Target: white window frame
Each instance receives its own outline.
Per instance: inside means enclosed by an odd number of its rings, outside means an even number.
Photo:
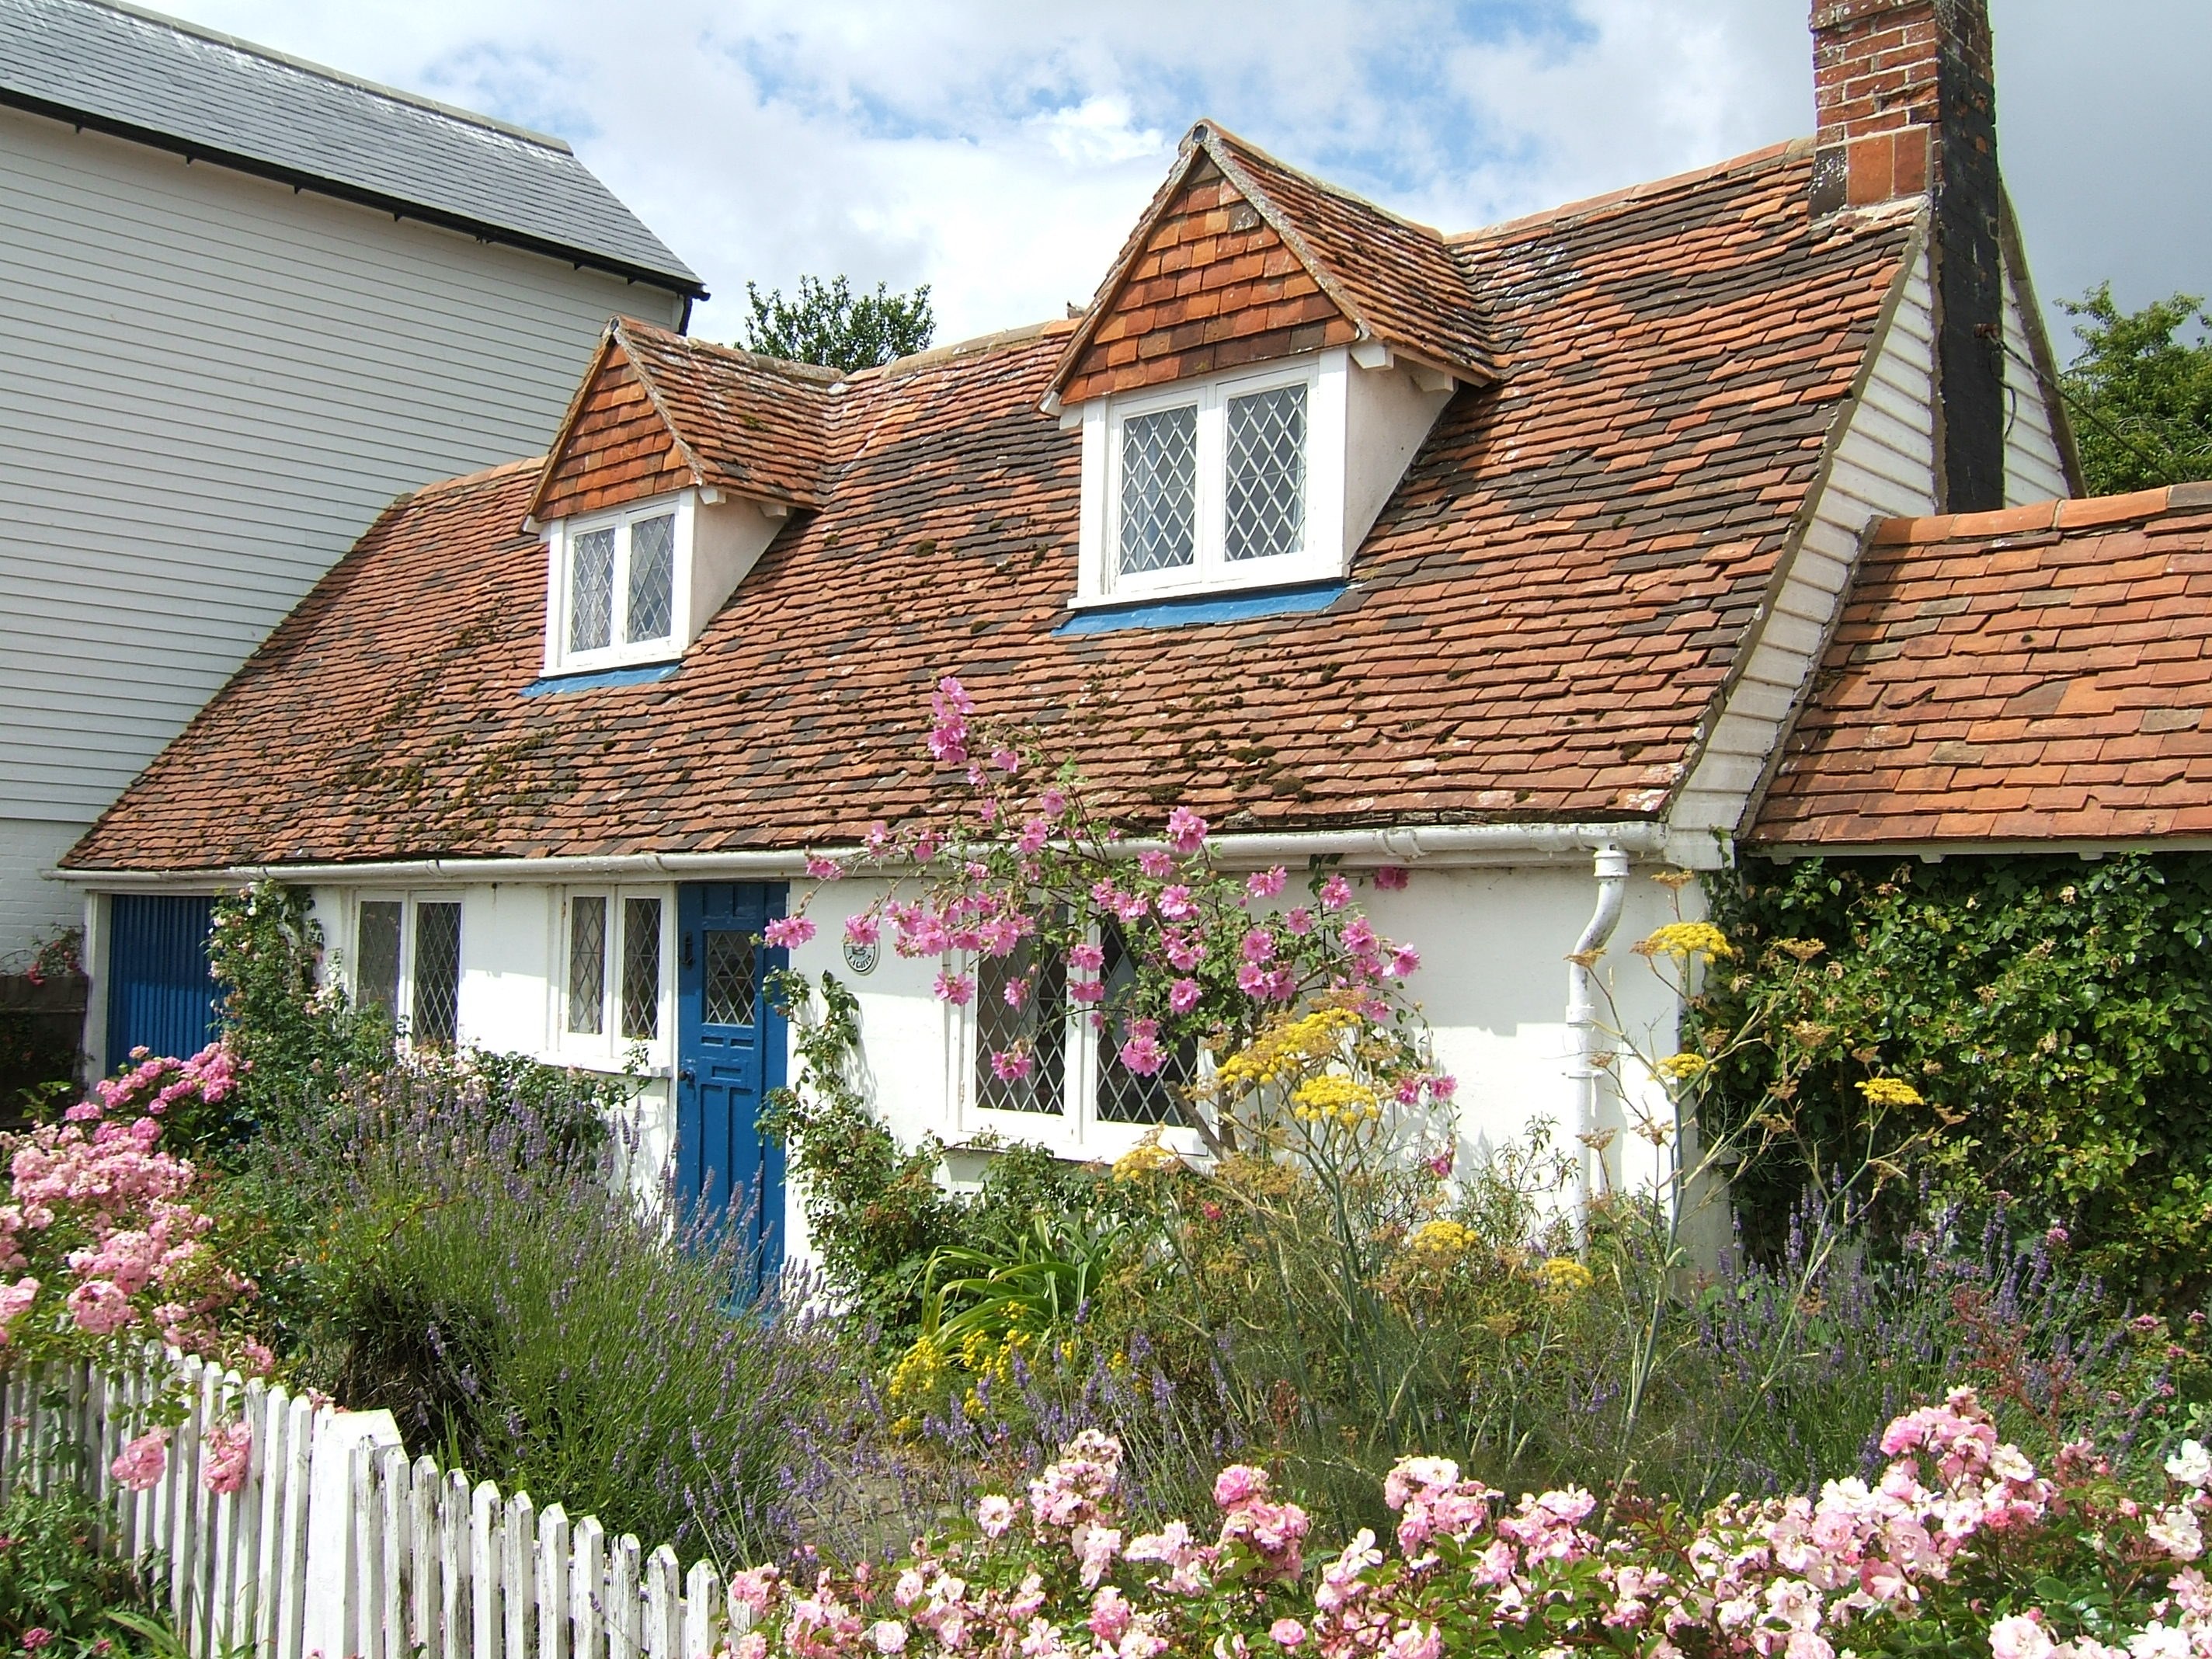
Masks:
[[[599,1069],[620,1070],[634,1051],[642,1046],[649,1068],[668,1066],[676,1012],[676,894],[672,887],[589,884],[559,890],[553,907],[553,971],[549,978],[550,1041],[548,1051],[564,1061]],[[621,1031],[626,900],[654,899],[659,902],[659,975],[656,994],[656,1036],[649,1039],[624,1037]],[[572,1032],[569,1029],[571,912],[574,899],[600,897],[608,904],[608,922],[603,946],[605,960],[601,991],[601,1030],[597,1033]]]
[[[1346,350],[1336,349],[1090,402],[1083,405],[1083,495],[1078,607],[1281,586],[1340,578],[1345,573],[1346,419],[1349,362]],[[1304,546],[1294,553],[1231,562],[1225,554],[1227,406],[1232,399],[1297,385],[1307,388]],[[1128,574],[1120,571],[1123,426],[1131,418],[1181,407],[1196,408],[1196,531],[1194,563],[1176,569]]]
[[[626,504],[618,509],[561,520],[548,526],[548,576],[544,669],[548,674],[585,672],[679,659],[688,641],[694,562],[692,556],[697,508],[696,491],[688,490]],[[633,643],[626,641],[631,527],[640,520],[674,516],[669,631],[665,635]],[[606,528],[616,532],[610,643],[605,647],[579,651],[568,648],[573,605],[573,557],[577,538]]]
[[[968,1006],[947,1008],[951,1024],[947,1048],[956,1072],[950,1080],[950,1097],[955,1102],[957,1133],[964,1141],[990,1134],[1001,1143],[1039,1143],[1060,1156],[1079,1160],[1112,1160],[1139,1144],[1157,1126],[1101,1119],[1096,1098],[1106,1034],[1094,1030],[1090,1015],[1098,1006],[1069,1002],[1068,1034],[1064,1046],[1063,1110],[1058,1114],[991,1109],[978,1103],[977,1066],[982,1057],[976,1003],[982,994],[981,959],[977,953],[955,952],[943,959],[946,969],[968,975],[977,989]],[[1202,1146],[1195,1130],[1171,1126],[1159,1128],[1160,1142],[1188,1159],[1202,1156]]]
[[[353,947],[344,971],[348,991],[356,1007],[362,1004],[361,953],[362,906],[372,902],[398,903],[401,908],[399,955],[392,1017],[402,1048],[411,1048],[414,1043],[413,1021],[419,911],[423,903],[450,904],[461,908],[461,932],[455,976],[455,1049],[464,1046],[468,1037],[462,999],[466,981],[467,914],[461,891],[364,889],[352,893],[348,923]]]

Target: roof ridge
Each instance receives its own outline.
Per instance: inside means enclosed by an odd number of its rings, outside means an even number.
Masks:
[[[1206,117],[1196,124],[1208,128],[1228,144],[1294,176],[1319,191],[1393,222],[1402,228],[1425,234],[1447,244],[1451,238],[1439,228],[1406,216],[1366,197],[1285,161]]]
[[[397,498],[393,505],[435,495],[482,486],[496,481],[509,474],[544,466],[548,457],[541,454],[503,462],[468,473],[427,483]]]
[[[902,375],[961,357],[983,355],[992,351],[1021,346],[1056,334],[1071,332],[1079,325],[1080,318],[1060,318],[1014,325],[908,355],[869,368],[855,371],[843,377],[844,384]]]
[[[2173,512],[2200,512],[2212,506],[2212,483],[2183,483],[2114,495],[2053,498],[1978,513],[1892,517],[1877,521],[1874,540],[1884,545],[1972,542],[2009,535],[2102,530],[2153,519]]]
[[[1691,187],[1735,173],[1753,171],[1812,154],[1813,140],[1796,137],[1711,164],[1568,202],[1469,230],[1449,233],[1443,238],[1447,247],[1454,249],[1641,199]]]
[[[347,87],[572,156],[574,149],[565,139],[362,76],[122,0],[66,0],[70,3],[89,5],[125,15]]]
[[[620,321],[625,333],[641,333],[658,337],[689,350],[702,350],[769,372],[787,374],[829,386],[844,378],[843,372],[830,367],[785,359],[692,335],[640,319],[625,318]]]

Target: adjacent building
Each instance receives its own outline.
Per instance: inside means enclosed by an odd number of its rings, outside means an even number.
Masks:
[[[701,283],[561,142],[108,0],[0,0],[0,960],[80,920],[76,895],[42,877],[402,491],[544,447],[611,315],[681,331]]]

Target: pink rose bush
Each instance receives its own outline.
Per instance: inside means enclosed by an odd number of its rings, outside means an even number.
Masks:
[[[0,1268],[14,1279],[0,1284],[0,1367],[88,1358],[110,1370],[123,1370],[149,1341],[265,1375],[274,1360],[270,1352],[236,1328],[235,1315],[255,1296],[255,1285],[222,1261],[216,1218],[193,1202],[203,1181],[198,1168],[161,1147],[167,1124],[220,1105],[236,1085],[237,1065],[219,1043],[186,1060],[133,1054],[133,1066],[65,1112],[63,1120],[6,1139],[10,1201],[0,1206]],[[112,1466],[118,1482],[142,1490],[161,1477],[167,1431],[157,1425],[134,1438]],[[243,1424],[213,1431],[204,1476],[213,1491],[234,1491],[243,1480],[248,1449]],[[156,1403],[156,1417],[176,1412],[180,1400]]]
[[[1723,1504],[1699,1518],[1620,1493],[1605,1516],[1593,1494],[1572,1489],[1525,1495],[1512,1505],[1444,1458],[1408,1457],[1390,1472],[1382,1496],[1397,1519],[1393,1552],[1364,1528],[1309,1571],[1305,1511],[1274,1494],[1266,1471],[1243,1464],[1221,1470],[1213,1492],[1218,1514],[1205,1533],[1180,1520],[1134,1535],[1119,1505],[1120,1444],[1096,1431],[1079,1436],[1019,1494],[982,1498],[973,1540],[941,1546],[922,1541],[896,1566],[787,1579],[771,1568],[741,1574],[738,1597],[750,1621],[724,1650],[740,1659],[874,1654],[1023,1656],[1023,1659],[1231,1659],[1308,1649],[1327,1659],[1431,1659],[1475,1654],[1557,1659],[1582,1651],[1664,1659],[1840,1659],[1841,1655],[1926,1651],[2000,1659],[2200,1659],[2212,1652],[2212,1588],[2197,1567],[2212,1456],[2191,1441],[2167,1465],[2167,1490],[2148,1504],[2128,1495],[2087,1445],[2068,1445],[2047,1477],[2007,1443],[1970,1389],[1893,1421],[1881,1443],[1889,1462],[1875,1480],[1831,1480],[1817,1496]]]
[[[939,1000],[961,1007],[987,994],[1023,1009],[1048,980],[1103,1038],[1120,1066],[1135,1075],[1181,1077],[1198,1043],[1240,1045],[1263,1025],[1322,999],[1360,1006],[1370,1027],[1396,1037],[1363,1051],[1390,1092],[1407,1073],[1422,1077],[1406,1097],[1432,1104],[1449,1098],[1449,1088],[1426,1089],[1425,1033],[1401,988],[1419,961],[1413,947],[1384,938],[1352,903],[1353,884],[1340,872],[1311,878],[1307,903],[1286,894],[1291,875],[1280,866],[1240,876],[1217,868],[1208,845],[1212,826],[1191,805],[1172,807],[1150,844],[1130,845],[1117,825],[1085,800],[1072,770],[1050,766],[1024,747],[1026,735],[985,719],[964,686],[948,676],[933,690],[927,752],[940,766],[962,769],[969,800],[952,818],[896,832],[878,825],[851,856],[810,854],[808,868],[823,880],[872,872],[890,881],[890,893],[843,924],[846,940],[866,945],[885,936],[902,957],[947,959],[933,981]],[[1018,1036],[983,1059],[1001,1080],[1028,1076],[1030,1055]],[[811,893],[768,932],[770,945],[802,945],[816,932],[804,915]],[[1410,873],[1393,866],[1370,878],[1377,888],[1404,889]],[[1046,962],[1057,962],[1065,975],[1046,975]]]

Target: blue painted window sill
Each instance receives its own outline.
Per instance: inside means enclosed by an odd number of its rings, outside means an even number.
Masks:
[[[522,689],[521,696],[532,696],[564,692],[654,684],[674,676],[681,664],[667,663],[656,665],[584,672],[543,676]]]
[[[1091,609],[1075,614],[1053,629],[1055,636],[1091,635],[1137,629],[1157,629],[1314,613],[1323,610],[1347,589],[1346,581],[1338,580],[1255,592],[1215,596],[1199,595]]]

